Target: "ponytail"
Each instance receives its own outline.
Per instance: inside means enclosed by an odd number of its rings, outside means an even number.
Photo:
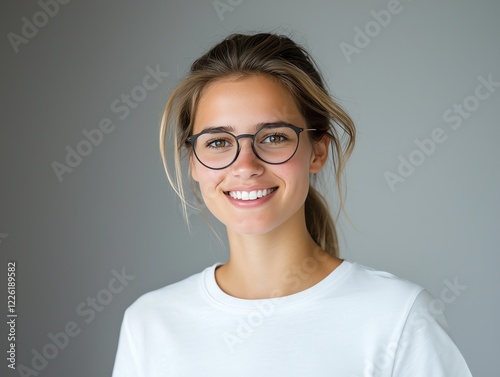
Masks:
[[[328,253],[336,257],[339,257],[339,251],[338,240],[334,222],[331,216],[327,203],[321,194],[311,185],[305,202],[305,213],[306,225],[309,232],[314,241],[324,250]]]

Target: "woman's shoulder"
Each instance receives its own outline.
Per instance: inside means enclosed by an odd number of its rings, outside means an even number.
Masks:
[[[203,270],[193,274],[183,279],[154,290],[145,293],[140,296],[126,309],[126,313],[129,317],[136,316],[144,317],[144,316],[164,313],[168,313],[169,309],[174,308],[179,308],[183,305],[191,305],[201,298],[201,288],[202,280],[206,272],[215,266],[208,266]]]
[[[391,272],[385,269],[377,269],[366,265],[356,261],[354,261],[349,263],[351,264],[353,269],[353,276],[363,281],[371,284],[382,285],[390,285],[396,287],[416,288],[416,286],[420,287],[419,285],[405,278]]]
[[[388,288],[406,290],[422,290],[423,288],[419,285],[405,278],[392,273],[384,269],[377,269],[363,264],[359,262],[350,262],[352,269],[351,277],[360,284],[369,284],[373,286],[373,288]]]
[[[426,288],[412,281],[382,269],[376,269],[357,262],[350,262],[351,266],[351,272],[348,276],[346,287],[352,294],[356,293],[363,296],[366,300],[393,302],[400,301],[408,304],[413,302],[421,291]]]

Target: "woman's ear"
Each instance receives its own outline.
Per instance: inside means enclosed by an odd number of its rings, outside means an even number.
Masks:
[[[197,174],[195,164],[195,160],[194,162],[195,157],[194,157],[193,153],[191,153],[189,159],[189,171],[193,180],[197,182],[198,182]]]
[[[310,173],[318,173],[326,163],[328,159],[328,150],[330,143],[330,139],[326,134],[318,142],[313,143],[313,150],[311,158],[310,167]]]

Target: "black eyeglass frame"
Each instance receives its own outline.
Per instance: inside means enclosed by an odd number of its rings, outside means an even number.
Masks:
[[[262,130],[268,128],[276,128],[277,124],[266,125],[257,130],[255,134],[241,134],[236,136],[230,132],[222,130],[205,130],[197,134],[187,137],[186,142],[190,144],[198,161],[204,166],[213,170],[221,170],[227,168],[235,162],[239,155],[241,150],[241,146],[238,139],[247,138],[251,138],[251,147],[256,157],[263,162],[273,165],[279,165],[287,162],[294,156],[298,148],[300,140],[300,133],[304,131],[315,131],[318,129],[308,129],[288,124],[280,124],[279,127],[287,127],[293,130],[297,136],[297,143],[294,151],[289,158],[284,161],[276,163],[266,161],[258,154],[254,146],[255,136]],[[197,155],[195,144],[198,137],[207,133],[225,133],[231,135],[236,140],[237,146],[237,150],[234,158],[231,162],[224,166],[219,168],[214,168],[204,163]]]

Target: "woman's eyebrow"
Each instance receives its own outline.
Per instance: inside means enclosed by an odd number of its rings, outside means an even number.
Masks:
[[[259,128],[273,126],[278,126],[276,127],[285,126],[293,126],[292,124],[287,122],[278,120],[278,121],[269,122],[265,123],[261,123],[257,124],[256,128],[258,129]]]
[[[293,125],[289,123],[284,121],[278,120],[277,121],[269,122],[264,122],[258,123],[253,127],[256,131],[261,128],[263,127],[274,126],[289,126]],[[235,128],[233,126],[227,125],[222,125],[218,126],[214,125],[212,126],[208,126],[203,129],[202,132],[208,131],[209,132],[219,131],[234,132]]]
[[[204,128],[201,132],[210,131],[208,132],[219,131],[234,132],[234,127],[227,125],[215,126],[215,125],[213,126],[208,126]]]

